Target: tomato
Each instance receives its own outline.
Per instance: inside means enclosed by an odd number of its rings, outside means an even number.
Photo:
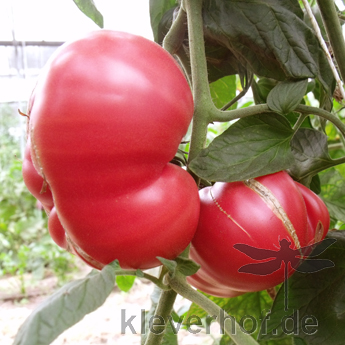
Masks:
[[[29,138],[25,149],[23,163],[22,168],[23,178],[26,185],[31,194],[38,200],[40,201],[43,207],[49,215],[50,210],[53,208],[54,204],[52,195],[48,185],[44,183],[44,179],[39,175],[34,166],[32,161],[31,154],[31,144]]]
[[[329,227],[329,215],[326,207],[319,197],[305,187],[293,181],[284,171],[241,182],[225,183],[217,182],[211,187],[204,188],[200,192],[201,206],[199,224],[191,248],[191,258],[201,265],[201,269],[194,275],[187,278],[190,283],[202,291],[222,297],[232,297],[247,292],[259,291],[275,286],[284,281],[284,264],[280,258],[273,262],[274,257],[268,255],[263,249],[278,252],[284,244],[290,244],[290,250],[308,246],[325,237]],[[264,266],[255,266],[253,273],[238,272],[244,265],[266,262],[266,268],[269,272],[260,271]],[[237,244],[249,246],[249,254],[261,260],[255,260],[239,249],[244,247]],[[290,276],[294,270],[289,266],[288,271]]]
[[[182,168],[169,164],[189,126],[193,113],[193,101],[189,86],[181,70],[172,57],[157,44],[141,37],[119,32],[100,30],[89,34],[81,39],[65,44],[56,51],[40,76],[29,104],[29,132],[33,165],[41,181],[47,185],[52,194],[53,206],[50,213],[49,226],[53,239],[64,248],[69,246],[84,260],[98,269],[117,258],[123,268],[148,268],[160,265],[157,256],[172,259],[182,252],[190,242],[195,232],[199,214],[199,198],[197,186],[191,176]],[[30,183],[25,179],[30,190]]]

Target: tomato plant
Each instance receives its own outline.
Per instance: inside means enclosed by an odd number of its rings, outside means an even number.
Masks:
[[[190,1],[150,0],[150,15],[155,41],[163,47],[133,35],[102,30],[65,45],[56,52],[40,76],[29,105],[28,143],[23,169],[24,178],[29,189],[42,203],[49,214],[49,231],[55,242],[99,269],[80,281],[72,282],[54,295],[24,324],[16,343],[48,343],[70,326],[103,303],[112,290],[116,276],[134,276],[152,281],[160,288],[160,298],[147,317],[152,316],[141,339],[145,345],[177,343],[176,327],[170,322],[178,318],[173,305],[178,294],[193,302],[184,319],[186,328],[191,316],[201,319],[207,333],[210,320],[205,313],[218,321],[226,334],[215,341],[224,344],[335,344],[342,343],[345,311],[343,304],[344,266],[345,182],[345,127],[344,114],[345,46],[339,14],[332,0],[315,1],[197,0]],[[291,252],[311,255],[307,274],[293,272],[304,265],[283,257],[283,247]],[[256,256],[243,248],[268,254],[278,259],[264,262],[267,271],[254,271]],[[103,23],[93,1],[85,1],[89,6],[78,5],[94,22]],[[39,321],[51,316],[51,310],[62,310],[63,316],[55,314],[52,327]],[[309,333],[304,321],[317,319],[317,332]],[[162,264],[159,275],[155,276],[141,270]],[[255,330],[246,331],[243,319],[249,315]],[[297,331],[287,329],[286,319],[297,321]],[[159,324],[154,324],[154,315],[158,315]],[[231,318],[232,325],[221,321]],[[169,162],[180,162],[183,168]],[[50,333],[49,339],[40,335]]]
[[[52,236],[60,246],[69,247],[88,263],[100,268],[118,258],[122,268],[150,268],[158,265],[157,256],[172,259],[184,250],[193,237],[199,213],[199,202],[196,183],[181,167],[167,163],[175,156],[179,144],[189,125],[193,112],[193,102],[189,86],[182,72],[171,56],[155,43],[133,35],[105,30],[92,33],[81,39],[65,45],[56,52],[40,77],[30,101],[29,116],[29,141],[23,171],[26,183],[50,214],[49,226]]]
[[[272,261],[267,274],[262,274],[259,267],[255,268],[253,274],[240,272],[240,268],[253,262],[253,258],[238,250],[234,245],[243,244],[251,247],[250,252],[256,248],[278,252],[280,240],[286,239],[291,245],[291,249],[298,249],[320,241],[326,236],[329,228],[329,215],[326,207],[320,198],[304,186],[297,185],[285,171],[240,182],[225,183],[217,182],[211,187],[200,190],[201,210],[197,232],[192,242],[191,257],[201,265],[201,269],[194,275],[187,278],[194,286],[205,292],[222,297],[232,297],[237,294],[247,292],[264,290],[280,284],[285,280],[284,267],[281,261]],[[295,271],[289,266],[290,275]]]

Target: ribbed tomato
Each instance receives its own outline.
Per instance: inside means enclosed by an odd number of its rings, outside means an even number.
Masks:
[[[50,214],[49,225],[52,236],[59,245],[72,247],[79,256],[92,265],[99,268],[117,258],[123,268],[147,268],[159,265],[156,255],[171,259],[181,253],[192,239],[197,225],[199,212],[199,199],[197,186],[189,174],[181,168],[168,163],[175,155],[181,140],[187,130],[193,114],[193,101],[189,86],[181,70],[172,57],[157,44],[141,37],[119,32],[101,30],[89,34],[83,38],[63,45],[52,57],[40,77],[31,99],[29,111],[29,134],[32,144],[28,146],[37,175],[31,179],[29,170],[24,167],[25,180],[29,188],[38,199],[53,201],[53,205],[47,204]],[[46,184],[46,196],[36,193]]]
[[[290,249],[303,248],[324,238],[328,230],[329,224],[329,215],[326,207],[319,197],[302,185],[295,183],[287,173],[282,171],[277,173],[256,178],[241,182],[225,183],[216,182],[212,187],[203,188],[200,192],[201,204],[200,217],[197,231],[192,242],[191,253],[191,258],[200,264],[201,268],[195,275],[188,278],[190,283],[204,292],[223,297],[232,297],[245,292],[258,291],[275,286],[284,281],[284,264],[281,259],[290,250],[282,249],[282,245],[290,244]],[[253,272],[247,273],[240,270],[243,266],[262,263],[262,265],[250,266]],[[294,273],[292,267],[288,267],[289,274]],[[245,247],[246,251],[238,250]]]

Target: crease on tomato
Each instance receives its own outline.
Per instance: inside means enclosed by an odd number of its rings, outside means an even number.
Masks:
[[[278,200],[275,196],[271,191],[271,190],[259,182],[254,179],[249,179],[242,182],[258,195],[264,202],[272,211],[276,216],[278,218],[282,221],[284,227],[290,235],[294,243],[297,248],[301,248],[301,245],[295,229],[291,221],[283,208]]]
[[[250,238],[252,238],[250,234],[232,217],[228,212],[224,210],[216,199],[213,195],[212,192],[212,187],[210,190],[210,194],[213,201],[220,211],[223,213],[233,222]]]

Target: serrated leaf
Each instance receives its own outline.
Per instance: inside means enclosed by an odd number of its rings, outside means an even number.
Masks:
[[[77,6],[84,14],[95,22],[100,28],[104,27],[103,17],[96,7],[93,0],[73,0],[74,2]]]
[[[296,180],[308,186],[310,184],[312,177],[321,171],[329,168],[337,164],[331,159],[328,153],[327,136],[321,132],[313,129],[304,128],[300,128],[296,133],[291,141],[291,149],[295,159],[295,164],[289,168],[290,175]]]
[[[287,169],[294,163],[294,158],[291,152],[290,145],[290,141],[293,135],[293,131],[289,123],[283,116],[276,114],[261,114],[239,120],[223,133],[219,136],[190,163],[189,168],[200,177],[210,181],[219,181],[228,182],[239,181],[272,173]]]
[[[321,191],[320,195],[325,203],[332,218],[345,222],[345,180],[343,176],[339,172],[336,168],[332,168],[324,172],[320,173],[321,187]]]
[[[308,79],[298,81],[289,81],[279,82],[271,91],[268,95],[267,99],[267,103],[270,109],[282,115],[285,115],[293,111],[300,103],[306,92],[308,84]]]
[[[119,288],[121,291],[128,292],[132,287],[134,283],[136,277],[135,276],[125,275],[127,276],[118,275],[120,276],[116,276],[116,284]]]
[[[314,32],[304,21],[304,16],[298,1],[284,0],[276,0],[264,1],[258,0],[244,1],[205,0],[203,9],[204,29],[206,41],[209,38],[226,48],[232,53],[240,64],[257,75],[278,80],[314,78],[318,78],[322,83],[324,88],[331,91],[330,96],[335,85],[331,70]]]
[[[304,340],[307,345],[319,345],[323,344],[332,345],[340,345],[344,343],[344,334],[345,320],[343,316],[345,312],[344,296],[345,284],[345,231],[335,231],[329,233],[327,237],[337,241],[323,253],[317,256],[316,260],[324,259],[331,260],[335,265],[335,267],[322,270],[315,273],[303,274],[296,271],[288,281],[288,298],[289,310],[285,312],[284,303],[284,288],[280,289],[274,302],[270,318],[265,321],[267,325],[266,334],[260,334],[262,339],[277,339],[273,334],[284,336],[289,330],[295,333],[295,336]],[[286,317],[291,317],[289,326],[285,323]],[[306,323],[311,326],[305,327]]]
[[[112,291],[115,283],[115,273],[116,267],[111,264],[104,267],[100,272],[94,270],[84,278],[72,282],[66,285],[52,295],[31,314],[20,328],[13,345],[48,345],[64,331],[78,322],[87,314],[99,308],[105,301]]]
[[[174,0],[150,0],[149,5],[150,3],[150,17],[151,27],[152,29],[155,42],[160,43],[159,32],[159,25],[165,13],[172,8],[176,6],[176,1]]]
[[[233,75],[231,76],[227,76],[220,79],[210,84],[210,90],[212,98],[213,101],[217,108],[221,108],[233,99],[236,95],[236,77],[237,76]],[[230,109],[236,108],[236,104],[235,106],[233,105]]]

